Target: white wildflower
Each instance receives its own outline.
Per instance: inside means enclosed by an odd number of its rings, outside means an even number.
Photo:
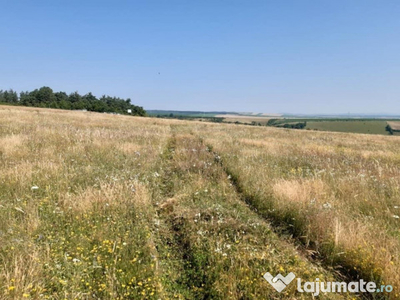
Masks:
[[[37,186],[32,186],[31,189],[33,191],[37,190],[40,188]]]
[[[332,208],[332,205],[329,203],[327,202],[323,204],[323,208],[328,209]]]

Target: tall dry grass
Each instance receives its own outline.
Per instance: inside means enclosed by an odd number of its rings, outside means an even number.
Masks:
[[[294,273],[305,280],[319,278],[325,280],[342,279],[339,273],[355,276],[366,276],[398,287],[399,220],[393,216],[399,215],[399,138],[297,131],[110,115],[94,113],[0,106],[0,287],[0,298],[6,299],[311,299],[311,295],[296,293],[294,284],[279,295],[262,277],[262,273]],[[321,299],[358,299],[361,295],[339,294],[324,294]]]
[[[400,161],[400,138],[354,134],[326,133],[278,129],[209,125],[198,127],[198,133],[221,157],[222,163],[232,176],[243,193],[260,214],[273,222],[278,229],[290,233],[298,241],[326,264],[353,278],[362,278],[393,285],[396,292],[390,296],[399,298],[400,276],[398,272],[400,268],[400,218]]]

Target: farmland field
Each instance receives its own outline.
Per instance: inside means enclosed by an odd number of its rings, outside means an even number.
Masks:
[[[329,121],[325,120],[319,121],[311,121],[307,121],[306,129],[309,129],[325,131],[346,132],[360,133],[373,134],[381,134],[386,135],[390,134],[385,130],[387,123],[386,121],[366,120],[356,120],[334,121]]]
[[[248,116],[236,115],[238,116],[232,115],[217,115],[216,117],[224,118],[222,122],[233,123],[237,122],[245,124],[250,124],[254,122],[258,124],[258,123],[262,125],[266,125],[267,123],[271,118],[272,117],[262,116]]]
[[[362,279],[394,286],[393,293],[373,295],[374,299],[399,299],[400,275],[400,137],[282,129],[270,127],[258,127],[56,110],[0,106],[0,299],[314,299],[310,294],[296,292],[295,285],[291,284],[279,294],[261,277],[265,272],[286,274],[292,272],[305,281],[346,281]],[[362,294],[328,293],[320,295],[320,299],[364,299]]]

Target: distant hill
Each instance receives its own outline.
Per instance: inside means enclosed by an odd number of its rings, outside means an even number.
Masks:
[[[147,110],[147,114],[155,116],[156,115],[163,116],[167,116],[172,114],[176,116],[192,116],[196,117],[203,116],[207,116],[212,117],[216,115],[223,114],[223,115],[228,114],[239,114],[235,112],[217,111],[212,111],[208,112],[200,111],[187,111],[167,110]]]
[[[378,119],[400,119],[400,114],[390,114],[386,113],[372,114],[307,114],[285,113],[268,113],[246,112],[219,111],[190,111],[168,110],[147,110],[148,115],[155,116],[167,116],[171,115],[178,116],[203,117],[221,117],[221,115],[229,115],[255,117],[263,117],[296,118],[305,118],[310,119],[314,118],[323,119]]]

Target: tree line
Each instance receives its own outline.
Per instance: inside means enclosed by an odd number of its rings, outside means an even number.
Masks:
[[[131,99],[125,99],[103,95],[102,97],[98,98],[91,93],[81,95],[77,92],[69,94],[62,92],[54,92],[50,87],[42,87],[39,89],[18,93],[12,90],[0,90],[0,103],[35,107],[52,108],[75,110],[84,110],[98,112],[129,114],[138,116],[142,116],[146,115],[146,111],[142,107],[131,104]]]

